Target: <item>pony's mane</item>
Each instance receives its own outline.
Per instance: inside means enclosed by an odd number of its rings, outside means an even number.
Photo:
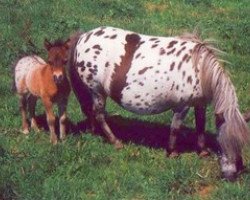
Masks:
[[[199,35],[187,33],[180,36],[180,38],[187,41],[191,41],[197,43],[192,53],[192,60],[194,66],[197,70],[199,65],[201,72],[201,78],[202,90],[205,96],[208,100],[212,102],[216,115],[222,115],[224,123],[220,126],[220,133],[218,137],[218,140],[224,153],[232,159],[235,160],[239,154],[240,155],[242,146],[249,143],[249,130],[247,125],[244,119],[239,110],[238,100],[235,89],[231,81],[228,73],[223,67],[221,62],[225,60],[220,60],[219,58],[224,52],[214,47],[214,40],[209,39],[205,40],[200,39]]]

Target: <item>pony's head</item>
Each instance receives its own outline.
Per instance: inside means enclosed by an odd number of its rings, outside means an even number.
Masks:
[[[70,44],[70,40],[68,39],[67,41],[57,40],[56,41],[52,43],[45,39],[44,41],[44,45],[46,49],[48,52],[48,62],[51,67],[53,75],[53,78],[56,84],[58,84],[62,83],[66,75],[65,70],[65,65],[67,64],[68,58],[68,51]]]

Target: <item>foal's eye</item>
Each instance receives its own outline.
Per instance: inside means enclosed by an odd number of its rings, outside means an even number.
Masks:
[[[63,59],[63,63],[66,64],[67,64],[68,60],[69,59],[64,58],[66,59]]]

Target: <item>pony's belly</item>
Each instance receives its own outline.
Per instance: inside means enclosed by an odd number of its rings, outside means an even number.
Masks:
[[[187,105],[192,106],[194,99],[200,98],[201,92],[199,94],[194,92],[191,84],[187,85],[187,83],[183,88],[181,82],[173,81],[169,81],[159,78],[157,82],[149,81],[143,81],[138,78],[136,83],[132,82],[125,87],[122,92],[121,105],[126,109],[135,113],[144,114],[155,114],[163,112],[167,110],[185,106]]]
[[[157,114],[165,111],[175,107],[179,105],[178,97],[176,95],[172,95],[169,93],[159,92],[155,93],[148,91],[141,91],[141,92],[134,90],[136,91],[127,92],[123,92],[123,98],[122,96],[121,104],[125,109],[135,113],[142,114]]]

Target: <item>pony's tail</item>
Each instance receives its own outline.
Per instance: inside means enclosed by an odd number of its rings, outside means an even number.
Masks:
[[[249,129],[244,118],[240,112],[238,108],[230,108],[223,112],[223,114],[224,122],[219,129],[220,132],[218,137],[218,141],[222,149],[222,151],[226,153],[231,159],[236,160],[238,155],[241,155],[241,151],[243,147],[244,146],[249,144],[250,140]]]
[[[77,99],[80,104],[81,109],[82,113],[86,115],[87,117],[91,116],[92,112],[93,101],[91,95],[91,93],[88,87],[84,83],[81,79],[77,71],[77,64],[75,61],[76,56],[75,53],[76,48],[78,40],[81,35],[79,32],[74,36],[73,42],[71,43],[69,59],[68,66],[68,71],[71,82],[71,86],[75,95]]]

